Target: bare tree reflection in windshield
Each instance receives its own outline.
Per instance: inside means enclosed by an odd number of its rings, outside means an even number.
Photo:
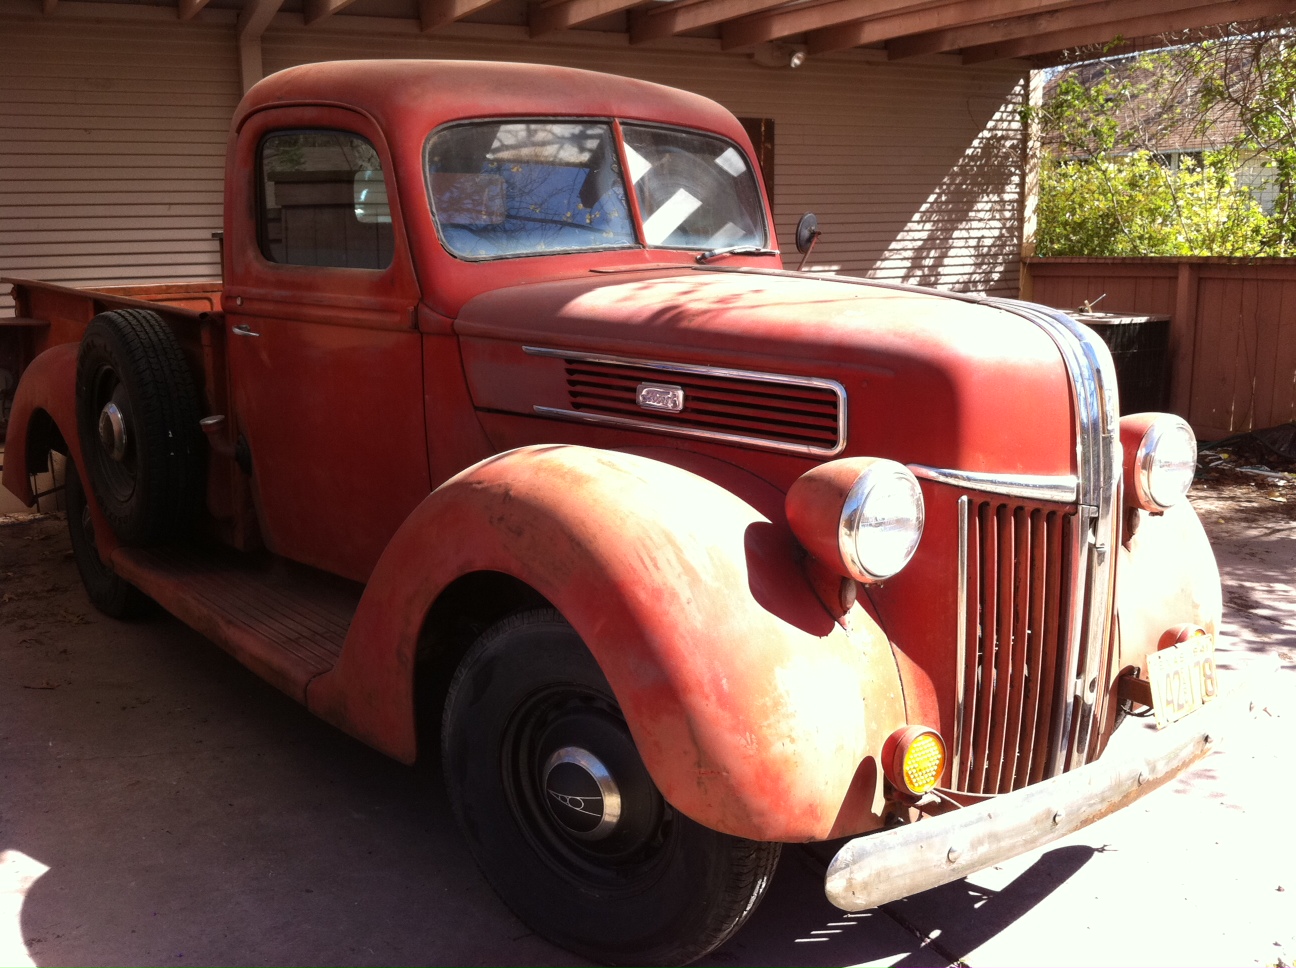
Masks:
[[[469,259],[631,246],[636,242],[610,126],[604,123],[539,121],[514,123],[478,123],[453,126],[437,133],[428,144],[427,169],[434,214],[443,244],[455,254]]]

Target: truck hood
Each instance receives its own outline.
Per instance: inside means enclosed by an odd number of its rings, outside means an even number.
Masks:
[[[595,271],[578,277],[493,290],[466,303],[456,323],[473,401],[480,410],[531,416],[575,409],[568,357],[602,357],[835,381],[845,390],[847,419],[842,453],[871,455],[965,471],[1060,475],[1074,473],[1075,445],[1071,387],[1057,346],[1034,323],[1002,307],[970,298],[841,278],[754,270],[668,267],[647,270]],[[630,411],[631,416],[672,417]]]

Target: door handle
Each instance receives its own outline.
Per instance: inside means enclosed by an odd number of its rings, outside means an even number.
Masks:
[[[250,336],[257,337],[261,335],[260,333],[252,330],[248,324],[239,324],[232,327],[232,332],[237,335],[244,336]]]

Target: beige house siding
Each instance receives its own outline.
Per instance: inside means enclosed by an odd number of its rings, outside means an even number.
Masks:
[[[812,263],[851,274],[1015,295],[1018,279],[1021,174],[1017,118],[1023,70],[1011,63],[972,68],[937,61],[889,63],[860,52],[810,60],[797,70],[760,67],[750,58],[703,49],[649,50],[604,43],[568,46],[437,38],[410,32],[378,35],[342,28],[343,16],[329,29],[271,27],[261,42],[266,73],[308,61],[364,57],[451,57],[542,61],[625,74],[699,91],[743,116],[775,119],[776,228],[793,267],[799,259],[792,246],[793,229],[802,211],[815,210],[824,233]],[[210,237],[220,226],[224,138],[239,95],[239,64],[233,26],[159,23],[86,23],[0,16],[0,275],[33,276],[71,285],[215,278],[219,272],[217,244]],[[0,297],[0,315],[13,309]]]
[[[34,277],[73,285],[218,277],[218,245],[211,237],[221,224],[224,144],[230,117],[240,95],[237,54],[228,29],[112,23],[67,24],[33,19],[0,24],[0,275]],[[10,308],[5,294],[0,313]]]

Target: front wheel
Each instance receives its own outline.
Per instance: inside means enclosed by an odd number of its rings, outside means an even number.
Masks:
[[[123,579],[101,560],[97,546],[93,522],[80,470],[70,457],[65,464],[65,489],[68,527],[73,556],[87,594],[94,606],[109,617],[124,619],[138,617],[146,611],[150,600],[134,586]]]
[[[776,866],[781,845],[744,840],[711,830],[679,814],[661,797],[643,765],[618,706],[598,666],[572,628],[553,610],[538,610],[508,618],[483,634],[462,662],[448,693],[442,732],[443,760],[450,801],[476,860],[497,892],[520,919],[542,936],[574,952],[610,964],[687,964],[721,944],[739,928],[763,896]]]

